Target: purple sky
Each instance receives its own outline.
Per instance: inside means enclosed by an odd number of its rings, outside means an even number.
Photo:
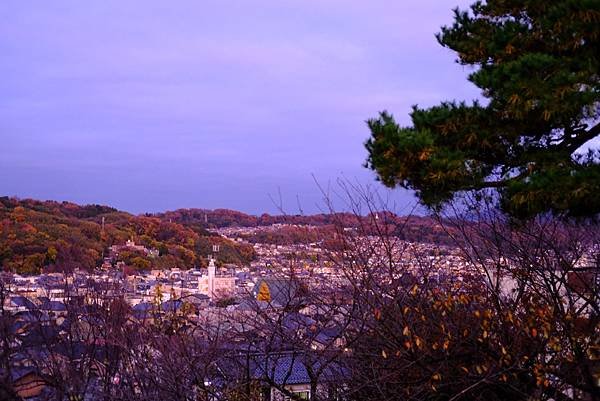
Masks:
[[[108,204],[132,212],[158,211],[182,207],[229,208],[255,213],[277,211],[269,197],[281,191],[287,212],[296,212],[297,195],[305,212],[315,213],[322,197],[312,178],[313,173],[323,185],[341,176],[382,188],[362,165],[366,156],[363,144],[370,133],[363,121],[384,109],[391,111],[399,121],[407,123],[411,104],[432,105],[446,99],[473,99],[479,92],[464,79],[468,71],[454,62],[454,55],[437,44],[434,35],[441,25],[451,23],[453,6],[465,7],[471,2],[454,0],[386,1],[340,0],[267,0],[111,1],[52,0],[33,3],[21,0],[3,0],[0,9],[0,195]],[[401,204],[411,202],[411,194],[395,189],[390,196]]]

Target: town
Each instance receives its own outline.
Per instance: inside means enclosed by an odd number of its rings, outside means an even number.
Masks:
[[[332,253],[325,251],[316,243],[284,245],[256,243],[252,244],[257,256],[249,265],[220,264],[217,268],[215,258],[219,251],[219,245],[213,245],[213,255],[207,255],[209,263],[207,268],[191,267],[187,268],[177,267],[161,270],[151,270],[145,273],[124,274],[125,263],[117,260],[120,251],[136,251],[158,256],[158,250],[146,248],[130,239],[123,244],[110,246],[110,253],[99,268],[92,272],[75,269],[68,277],[63,273],[50,273],[31,276],[11,275],[8,288],[13,296],[53,302],[55,306],[62,304],[65,299],[79,291],[87,289],[89,285],[100,286],[116,296],[122,296],[133,307],[158,301],[162,303],[174,300],[186,300],[203,309],[228,302],[233,305],[249,296],[256,295],[261,283],[283,276],[293,276],[308,287],[317,289],[326,283],[343,282],[344,278],[342,270],[326,256]],[[475,274],[475,268],[462,257],[459,250],[444,246],[401,242],[395,246],[402,248],[403,256],[398,262],[398,271],[402,274],[417,275],[425,257],[428,263],[427,272],[430,278],[451,277],[460,281]],[[215,230],[224,237],[243,242],[239,236],[261,230],[275,230],[286,225],[277,224],[266,228],[228,228]],[[374,242],[375,238],[365,237],[364,242]]]
[[[600,401],[600,0],[241,1],[61,0],[31,2],[2,1],[0,103],[0,401]]]
[[[213,245],[207,268],[190,267],[127,273],[127,266],[119,258],[119,253],[135,251],[153,257],[158,257],[158,250],[136,244],[133,238],[124,243],[110,246],[101,266],[91,272],[77,269],[69,273],[57,272],[26,276],[3,272],[3,313],[13,315],[14,337],[19,354],[31,352],[47,340],[47,332],[40,334],[36,330],[56,330],[51,336],[66,335],[72,327],[65,327],[74,314],[79,319],[83,318],[82,311],[90,307],[110,308],[113,303],[121,301],[136,324],[143,326],[177,316],[185,320],[184,326],[201,327],[212,333],[227,329],[228,346],[247,347],[247,335],[252,332],[258,337],[251,339],[256,343],[272,329],[258,328],[261,314],[268,313],[271,326],[276,315],[287,329],[293,328],[294,336],[301,332],[309,332],[307,348],[311,352],[349,352],[347,337],[349,333],[346,308],[351,302],[346,291],[352,279],[335,258],[341,254],[321,248],[324,241],[283,245],[252,243],[257,259],[244,266],[216,262],[220,245]],[[438,289],[444,283],[474,282],[476,273],[473,265],[465,262],[458,249],[431,244],[400,242],[394,244],[398,253],[393,283],[401,283],[408,288],[434,279]],[[46,370],[28,356],[20,355],[11,370],[15,389],[21,397],[34,400],[48,396],[49,387],[40,369]],[[268,380],[261,382],[261,391],[270,393],[269,400],[293,393],[306,398],[316,391],[315,380],[305,373],[291,382]],[[272,345],[274,351],[266,354],[255,349],[253,358],[268,355],[278,375],[285,376],[298,368],[301,359],[291,365],[288,359],[296,350],[288,344]],[[215,234],[236,242],[245,242],[244,237],[255,235],[257,231],[276,231],[291,227],[284,224],[259,227],[229,227],[215,230]],[[380,245],[376,236],[362,236],[360,253]],[[337,378],[341,383],[347,379],[342,368]],[[90,383],[85,394],[90,399],[94,387]],[[98,372],[89,372],[91,382]],[[82,347],[91,345],[79,339]],[[312,229],[308,227],[294,226],[295,229]],[[349,264],[356,268],[358,260]],[[343,252],[343,257],[348,258],[348,252]],[[379,257],[374,253],[371,260]]]
[[[218,262],[219,245],[213,245],[206,268],[190,267],[127,273],[127,267],[119,258],[119,253],[134,251],[156,257],[159,250],[147,248],[130,239],[123,244],[112,245],[101,266],[91,272],[76,269],[69,273],[58,272],[27,276],[6,272],[2,274],[3,316],[10,316],[13,352],[9,353],[11,377],[16,392],[22,399],[41,400],[57,395],[49,380],[54,369],[85,363],[87,368],[77,374],[84,384],[72,391],[85,399],[96,400],[106,395],[101,380],[111,381],[111,394],[125,394],[120,384],[132,385],[130,397],[143,394],[140,384],[133,384],[140,363],[160,363],[153,358],[145,360],[139,355],[127,365],[123,356],[111,361],[106,342],[134,341],[127,346],[139,347],[156,346],[156,354],[165,344],[154,344],[158,337],[167,343],[175,338],[188,338],[197,343],[191,348],[202,353],[188,368],[196,374],[202,370],[201,385],[192,386],[200,399],[224,399],[229,392],[245,392],[250,399],[265,400],[327,398],[344,399],[350,375],[348,362],[356,351],[354,343],[360,335],[353,309],[358,299],[352,293],[367,272],[370,280],[379,281],[361,289],[360,307],[374,308],[376,319],[382,313],[374,295],[409,294],[423,293],[435,297],[471,297],[487,285],[493,285],[472,260],[468,261],[460,248],[424,243],[415,243],[369,235],[355,235],[356,229],[342,229],[354,246],[333,251],[322,247],[326,240],[286,245],[252,243],[257,259],[243,266]],[[214,234],[236,242],[244,242],[258,231],[274,231],[290,228],[284,224],[259,227],[229,227],[215,230]],[[125,339],[107,330],[107,317],[113,318],[143,337]],[[502,286],[507,298],[516,290],[517,282],[504,276]],[[592,271],[569,279],[580,282],[578,291],[585,293],[581,283],[583,277],[598,284]],[[593,260],[582,258],[577,266],[593,266]],[[391,266],[391,269],[373,270],[374,266]],[[420,348],[422,340],[417,336],[415,346]],[[578,304],[593,313],[580,299]],[[295,225],[295,229],[312,229]],[[78,347],[74,355],[73,340]]]

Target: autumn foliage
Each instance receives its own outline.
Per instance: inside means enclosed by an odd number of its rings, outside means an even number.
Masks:
[[[0,199],[0,265],[5,269],[25,274],[34,274],[46,270],[71,270],[78,268],[89,270],[101,265],[104,257],[108,256],[108,248],[112,245],[122,245],[129,239],[134,239],[136,243],[159,250],[159,257],[150,257],[142,253],[123,252],[118,259],[137,270],[159,269],[175,267],[188,268],[205,264],[205,258],[211,252],[212,244],[219,243],[221,247],[220,261],[231,263],[247,263],[255,256],[252,247],[233,243],[208,232],[201,226],[172,222],[160,216],[135,216],[106,206],[94,205],[82,206],[66,202],[19,200],[5,197]]]

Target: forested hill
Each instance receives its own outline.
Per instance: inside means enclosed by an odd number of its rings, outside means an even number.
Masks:
[[[136,243],[159,250],[159,257],[151,257],[145,254],[125,253],[121,256],[130,269],[144,269],[200,266],[206,263],[205,256],[211,252],[212,244],[220,244],[219,260],[229,263],[246,263],[253,259],[254,253],[252,246],[235,243],[209,233],[199,224],[184,224],[156,216],[136,216],[107,206],[95,205],[82,206],[68,202],[26,200],[4,197],[0,197],[0,267],[25,274],[34,274],[42,271],[69,270],[78,267],[90,270],[101,264],[111,245],[120,245],[132,238]],[[104,231],[101,225],[104,217]]]
[[[277,230],[271,230],[267,232],[259,230],[255,235],[243,236],[246,240],[279,244],[299,243],[308,235],[308,240],[312,241],[328,232],[328,228],[334,225],[340,225],[344,227],[359,227],[366,232],[372,234],[377,234],[377,229],[369,230],[373,216],[358,216],[351,213],[340,213],[305,215],[275,215],[263,214],[259,216],[250,215],[237,211],[225,209],[208,210],[204,209],[180,209],[152,215],[155,217],[193,227],[219,228],[224,227],[255,227],[259,228],[276,224],[315,226],[315,230],[310,231],[293,229],[293,227],[282,227]],[[379,213],[379,222],[388,221],[398,228],[394,234],[404,240],[415,242],[421,242],[451,245],[455,243],[447,233],[448,227],[442,228],[439,223],[430,217],[416,216],[399,216],[389,212]]]
[[[228,227],[252,227],[267,226],[275,224],[287,224],[310,225],[318,226],[329,225],[339,222],[348,226],[353,224],[355,220],[354,216],[349,213],[323,214],[307,215],[275,215],[263,214],[259,216],[246,214],[238,211],[226,209],[216,209],[212,210],[191,208],[193,209],[178,209],[174,211],[169,211],[152,215],[164,219],[185,224],[197,224],[207,227],[215,228]]]
[[[0,268],[27,274],[34,274],[42,271],[69,270],[75,268],[91,269],[101,265],[110,245],[121,245],[131,238],[137,243],[159,251],[158,258],[141,253],[121,253],[120,257],[130,269],[144,270],[180,267],[204,266],[214,244],[221,244],[218,258],[224,263],[246,264],[255,257],[252,246],[230,241],[209,232],[207,228],[239,226],[244,227],[261,227],[280,223],[317,226],[319,233],[329,233],[328,228],[335,224],[350,226],[357,225],[357,217],[347,213],[304,216],[274,216],[266,214],[255,216],[225,209],[208,210],[202,209],[183,209],[155,214],[135,215],[102,205],[79,205],[68,202],[44,201],[0,197]],[[397,221],[404,221],[401,237],[407,241],[446,244],[450,241],[444,230],[429,217],[403,217],[388,215]],[[298,242],[298,238],[305,238],[305,234],[290,232],[290,227],[283,227],[266,235],[259,233],[244,239],[282,244]]]

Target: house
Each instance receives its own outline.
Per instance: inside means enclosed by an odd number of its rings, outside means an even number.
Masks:
[[[338,348],[343,348],[346,343],[342,332],[340,327],[334,326],[336,327],[324,327],[317,331],[311,343],[311,348],[315,350],[321,350],[326,349],[331,347]]]
[[[33,367],[15,367],[11,369],[11,379],[14,390],[19,397],[25,400],[41,396],[46,388],[46,382],[37,372]]]
[[[309,400],[314,398],[323,399],[344,387],[348,372],[339,362],[325,362],[316,354],[290,351],[286,352],[253,355],[251,359],[251,376],[260,383],[263,388],[263,400],[268,401],[290,401],[292,397]]]
[[[265,380],[269,387],[269,401],[286,401],[292,398],[284,392],[288,391],[298,398],[309,400],[313,398],[311,392],[311,380],[307,368],[298,357],[291,354],[289,355],[275,355],[268,357],[263,361],[258,361],[255,372],[255,377]]]
[[[182,301],[178,299],[172,299],[166,301],[161,304],[161,309],[166,312],[170,313],[174,313],[180,311],[183,306],[183,301]]]
[[[7,309],[19,312],[32,311],[36,309],[36,305],[32,301],[27,298],[23,296],[12,296],[8,302]]]
[[[299,304],[301,301],[300,296],[300,286],[298,282],[289,278],[260,278],[256,283],[252,291],[254,298],[259,301],[264,301],[276,306],[288,306],[292,304]]]
[[[125,245],[113,245],[109,248],[110,254],[110,259],[116,259],[121,251],[135,251],[143,253],[147,256],[152,257],[159,257],[159,250],[155,248],[149,249],[142,245],[135,244],[135,242],[131,239],[126,241]]]
[[[44,302],[39,306],[40,310],[53,313],[55,315],[61,315],[66,314],[67,310],[67,308],[65,304],[61,302],[57,301],[54,301],[48,300]]]
[[[187,295],[182,298],[183,301],[192,305],[198,310],[199,309],[204,309],[208,307],[210,303],[210,298],[208,295],[204,294],[196,293],[198,294],[193,294]]]
[[[141,302],[132,307],[132,313],[135,318],[139,320],[142,320],[147,319],[152,317],[152,313],[155,307],[152,303],[146,302]]]

